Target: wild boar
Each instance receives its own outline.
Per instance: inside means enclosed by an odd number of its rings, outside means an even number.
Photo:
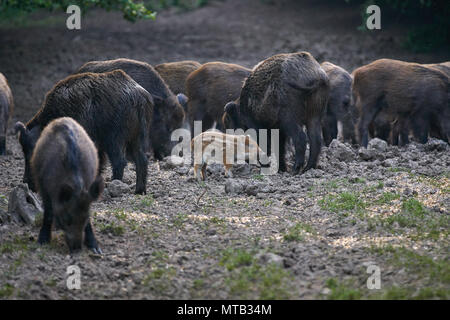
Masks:
[[[449,79],[445,74],[438,70],[418,64],[388,59],[380,59],[357,69],[353,73],[353,100],[359,111],[358,137],[362,146],[367,147],[368,139],[368,126],[380,112],[384,112],[397,122],[392,133],[393,143],[397,141],[400,134],[401,144],[409,143],[408,132],[408,122],[413,119],[415,134],[419,137],[419,141],[423,143],[427,141],[430,123],[434,123],[444,140],[448,141],[450,131]]]
[[[278,54],[263,61],[256,65],[244,83],[239,99],[229,103],[225,106],[223,120],[227,127],[247,129],[252,128],[257,129],[279,129],[279,151],[278,162],[280,171],[286,171],[285,158],[285,144],[287,139],[291,138],[295,146],[296,156],[293,172],[298,173],[304,165],[307,137],[303,130],[303,126],[306,125],[310,146],[310,155],[306,166],[303,171],[316,167],[321,147],[321,119],[328,101],[330,87],[328,77],[325,72],[311,54],[307,52],[298,52],[287,54]]]
[[[41,108],[33,118],[25,125],[20,122],[16,123],[16,132],[20,132],[19,139],[25,158],[25,165],[24,182],[29,184],[30,188],[34,191],[35,189],[29,166],[31,157],[37,141],[43,130],[52,120],[62,117],[70,117],[77,121],[86,131],[98,149],[101,169],[103,166],[107,155],[112,165],[113,179],[122,179],[125,167],[128,159],[134,162],[136,167],[136,193],[141,194],[146,193],[146,184],[148,159],[145,152],[148,148],[153,111],[153,100],[151,95],[137,83],[121,70],[105,73],[84,73],[70,76],[56,84],[47,94]]]
[[[170,140],[172,132],[176,129],[181,128],[184,122],[185,114],[180,102],[184,102],[188,99],[182,94],[175,96],[155,69],[147,63],[129,59],[121,59],[102,61],[92,61],[84,64],[76,73],[88,72],[99,73],[121,69],[152,95],[155,105],[153,118],[152,131],[152,147],[156,158],[160,160],[165,156],[169,155],[175,143]]]
[[[323,62],[321,66],[327,74],[330,82],[330,94],[326,110],[326,114],[323,118],[322,123],[322,131],[325,145],[329,145],[332,140],[337,138],[338,134],[338,121],[342,124],[342,132],[344,140],[352,143],[356,143],[355,126],[357,118],[357,114],[356,110],[352,109],[351,100],[351,91],[352,79],[350,74],[342,68],[329,62]]]
[[[166,83],[171,91],[176,94],[181,93],[186,93],[186,89],[185,85],[188,75],[202,66],[198,61],[185,60],[185,61],[172,62],[159,64],[154,67],[155,69]]]
[[[186,81],[186,91],[188,98],[188,105],[187,114],[191,129],[191,136],[194,137],[194,121],[202,121],[202,131],[206,131],[216,123],[216,129],[223,131],[225,129],[222,124],[222,119],[224,107],[226,103],[239,97],[243,83],[246,78],[250,74],[251,70],[241,66],[233,64],[218,62],[211,62],[205,64],[193,73],[191,73]]]
[[[254,164],[262,166],[267,166],[267,164],[261,165],[258,158],[266,155],[254,140],[249,135],[235,135],[227,134],[217,131],[207,131],[198,135],[191,140],[191,151],[194,153],[194,176],[199,180],[206,180],[206,169],[208,164],[211,160],[213,151],[221,153],[223,159],[218,159],[225,166],[225,177],[232,177],[231,167],[240,159],[247,161],[254,161]],[[201,175],[197,174],[201,167]],[[198,159],[198,163],[195,162]]]
[[[86,246],[96,253],[101,253],[90,222],[89,211],[91,202],[97,200],[104,188],[103,178],[97,173],[99,164],[96,147],[84,129],[72,118],[64,117],[52,121],[46,126],[36,144],[31,160],[31,168],[37,189],[43,199],[44,211],[43,224],[40,231],[38,241],[41,244],[49,243],[51,239],[51,229],[53,223],[65,232],[65,239],[71,253],[81,249],[83,240]]]

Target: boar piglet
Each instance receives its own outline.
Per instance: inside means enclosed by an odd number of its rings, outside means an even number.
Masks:
[[[194,155],[194,176],[199,180],[206,180],[206,167],[210,162],[215,160],[224,165],[226,177],[232,177],[231,167],[239,160],[244,160],[249,162],[254,161],[256,165],[263,167],[267,167],[271,164],[262,164],[260,161],[261,157],[265,157],[265,153],[251,137],[247,135],[239,135],[225,134],[218,131],[214,130],[204,132],[198,135],[191,140],[191,150]],[[201,169],[201,175],[197,172]],[[217,158],[221,155],[221,158]]]

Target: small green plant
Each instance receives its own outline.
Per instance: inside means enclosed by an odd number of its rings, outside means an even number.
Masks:
[[[376,203],[381,205],[386,204],[390,204],[391,202],[400,198],[400,195],[392,192],[384,192],[376,201]]]
[[[140,205],[144,207],[149,207],[153,206],[153,205],[155,201],[152,195],[150,194],[146,195],[140,196]]]
[[[256,180],[263,181],[264,179],[264,175],[260,174],[256,174],[252,177]]]
[[[357,288],[353,282],[349,281],[344,282],[340,282],[334,278],[331,278],[326,281],[326,287],[330,289],[330,293],[328,294],[327,299],[334,300],[358,300],[362,298],[362,291]]]
[[[1,287],[0,288],[0,298],[8,298],[12,296],[14,292],[15,288],[12,284],[6,283]]]
[[[240,298],[277,299],[288,299],[292,290],[292,278],[290,274],[280,266],[273,264],[261,265],[254,256],[254,252],[241,249],[230,249],[224,251],[222,258],[219,263],[221,266],[225,266],[228,272],[225,282],[229,288],[229,292],[232,298]]]
[[[253,263],[254,259],[253,253],[242,249],[228,249],[223,253],[222,258],[219,263],[219,265],[224,266],[225,266],[228,271],[231,271],[238,267],[251,265]]]
[[[112,222],[105,224],[100,224],[100,231],[103,233],[107,233],[111,234],[115,236],[120,236],[124,234],[125,233],[125,229],[124,226],[112,221]]]
[[[345,192],[335,195],[328,195],[322,199],[318,203],[322,209],[337,213],[346,212],[359,212],[366,208],[367,205],[359,193],[355,192]]]
[[[315,234],[315,231],[311,225],[305,223],[297,222],[295,226],[290,228],[286,234],[284,234],[283,239],[286,241],[303,241],[306,233],[313,234]]]

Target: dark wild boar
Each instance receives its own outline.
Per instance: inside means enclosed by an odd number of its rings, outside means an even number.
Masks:
[[[188,75],[202,66],[198,61],[185,60],[185,61],[172,62],[159,64],[154,67],[155,69],[165,81],[171,91],[176,94],[181,93],[186,93],[186,89],[185,85]]]
[[[348,141],[352,143],[356,143],[355,128],[357,117],[357,111],[351,107],[351,91],[352,79],[350,74],[342,68],[329,62],[323,62],[321,66],[327,74],[330,82],[330,93],[326,111],[326,115],[322,118],[322,131],[325,145],[329,145],[333,139],[336,139],[338,135],[338,121],[342,124],[343,135],[344,141]]]
[[[16,124],[16,132],[20,131],[19,140],[25,156],[25,167],[24,182],[28,183],[31,189],[35,190],[29,166],[31,156],[37,141],[42,131],[52,120],[62,117],[70,117],[77,121],[86,131],[98,149],[101,169],[103,166],[107,155],[112,165],[113,179],[122,179],[124,170],[128,159],[134,162],[136,167],[136,193],[141,194],[146,192],[147,168],[148,160],[145,152],[148,148],[153,109],[153,103],[152,96],[143,88],[120,69],[109,73],[84,73],[71,76],[59,82],[48,92],[41,108],[35,116],[25,125],[20,122]]]
[[[381,59],[359,68],[353,72],[353,100],[359,112],[358,137],[362,146],[367,147],[368,139],[368,126],[380,112],[386,112],[388,117],[395,121],[392,134],[393,145],[397,143],[400,135],[402,145],[409,142],[408,133],[408,122],[413,123],[413,130],[421,143],[426,143],[431,122],[435,126],[442,137],[448,142],[450,130],[449,79],[445,74],[438,70],[418,64],[388,59]]]
[[[41,244],[49,243],[51,239],[51,229],[54,221],[56,227],[62,229],[65,234],[65,239],[71,253],[80,250],[84,239],[85,245],[95,253],[101,253],[90,222],[89,211],[91,202],[97,200],[103,190],[104,185],[102,177],[98,173],[99,164],[96,147],[83,128],[71,118],[64,117],[52,121],[46,126],[36,144],[31,160],[31,167],[37,188],[43,200],[44,210],[43,224],[40,231],[38,241]]]
[[[6,79],[2,73],[0,73],[0,155],[6,155],[6,134],[9,120],[13,111],[13,98],[11,90]]]
[[[303,171],[316,167],[321,147],[321,119],[326,107],[329,95],[329,81],[325,72],[309,52],[299,52],[287,54],[279,54],[264,60],[255,67],[245,82],[238,101],[228,103],[225,107],[224,122],[228,128],[256,129],[258,134],[258,129],[279,129],[279,155],[278,162],[280,171],[286,171],[285,158],[285,144],[288,138],[292,139],[296,153],[295,158],[294,173],[298,173],[304,165],[307,137],[302,128],[306,125],[310,146],[310,155],[306,166]],[[264,151],[264,146],[258,138],[258,142]],[[268,143],[271,139],[268,133]]]
[[[88,72],[99,73],[121,69],[151,94],[155,105],[153,117],[152,134],[152,147],[156,158],[161,159],[165,156],[169,155],[176,142],[171,142],[170,138],[172,131],[182,127],[185,116],[184,110],[180,103],[184,102],[188,99],[182,94],[175,96],[155,69],[147,63],[128,59],[115,59],[117,60],[99,61],[92,61],[84,64],[76,73]]]
[[[190,75],[186,81],[186,91],[188,98],[188,109],[187,113],[191,129],[191,136],[194,137],[194,121],[202,121],[202,131],[205,131],[214,126],[215,122],[217,129],[223,131],[222,118],[225,104],[230,101],[235,100],[239,97],[243,83],[246,78],[250,74],[251,70],[238,65],[219,62],[211,62],[205,64]]]

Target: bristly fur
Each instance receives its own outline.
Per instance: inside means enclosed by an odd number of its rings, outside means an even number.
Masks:
[[[285,171],[284,157],[285,153],[284,146],[287,138],[292,138],[296,147],[296,163],[293,171],[297,172],[302,168],[306,146],[306,136],[302,128],[304,124],[307,128],[311,149],[308,164],[304,170],[308,170],[316,165],[321,143],[321,118],[327,104],[329,93],[329,81],[325,72],[314,58],[307,51],[287,54],[278,54],[263,61],[256,66],[245,81],[239,99],[226,106],[229,111],[224,113],[223,120],[234,122],[234,126],[240,126],[245,130],[249,128],[260,129],[280,129],[280,154],[279,163],[281,171]]]
[[[52,120],[62,117],[70,117],[76,120],[87,132],[97,146],[102,166],[107,155],[112,163],[114,179],[122,179],[123,171],[128,158],[135,162],[138,172],[137,177],[136,192],[141,193],[145,192],[147,169],[147,159],[145,153],[148,149],[151,123],[153,114],[153,99],[149,93],[121,70],[117,70],[106,73],[84,73],[70,76],[59,82],[47,94],[44,102],[39,112],[26,124],[26,130],[20,134],[20,140],[26,158],[25,181],[29,183],[33,181],[28,170],[30,153],[40,133]]]

